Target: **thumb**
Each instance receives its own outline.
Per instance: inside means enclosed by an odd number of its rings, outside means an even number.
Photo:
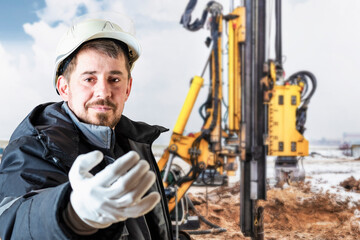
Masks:
[[[85,154],[79,155],[74,162],[69,172],[69,178],[70,182],[74,181],[83,180],[81,179],[92,177],[92,174],[89,173],[89,171],[101,162],[103,158],[103,155],[101,151],[96,150]]]

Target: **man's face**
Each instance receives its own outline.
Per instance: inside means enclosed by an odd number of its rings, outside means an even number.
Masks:
[[[82,122],[88,123],[96,125],[108,126],[112,128],[119,122],[126,101],[130,93],[132,83],[132,79],[128,79],[128,73],[125,66],[125,60],[122,53],[115,59],[108,56],[95,50],[88,49],[79,52],[77,55],[77,63],[75,68],[70,75],[70,79],[66,80],[63,75],[58,78],[58,89],[63,100],[68,102],[69,107]]]

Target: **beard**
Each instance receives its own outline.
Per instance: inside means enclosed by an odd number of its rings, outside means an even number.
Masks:
[[[95,125],[106,126],[111,127],[109,128],[114,128],[120,120],[121,116],[121,112],[120,114],[116,114],[117,106],[116,104],[112,102],[107,99],[100,99],[93,102],[88,103],[85,105],[85,109],[88,113],[88,110],[91,106],[100,105],[106,106],[111,108],[113,114],[105,113],[98,113],[95,115],[95,119],[91,120],[92,119],[88,119],[88,122]]]
[[[111,128],[114,128],[120,120],[121,115],[117,116],[114,115],[116,114],[112,115],[116,117],[112,118],[107,114],[102,113],[98,113],[97,115],[96,113],[97,123],[94,125],[107,126]]]

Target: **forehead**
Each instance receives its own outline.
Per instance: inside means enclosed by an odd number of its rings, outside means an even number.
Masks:
[[[91,68],[95,67],[107,69],[110,68],[117,68],[121,69],[125,68],[126,70],[126,63],[124,55],[120,53],[115,57],[110,56],[107,54],[102,52],[95,49],[83,49],[85,50],[81,50],[77,53],[76,60],[76,65],[75,69],[82,68]]]

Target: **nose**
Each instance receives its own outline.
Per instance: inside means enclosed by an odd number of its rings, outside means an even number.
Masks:
[[[94,93],[95,97],[100,98],[106,98],[111,97],[111,88],[108,82],[104,77],[99,77],[101,78],[98,78],[95,85],[94,86]]]

